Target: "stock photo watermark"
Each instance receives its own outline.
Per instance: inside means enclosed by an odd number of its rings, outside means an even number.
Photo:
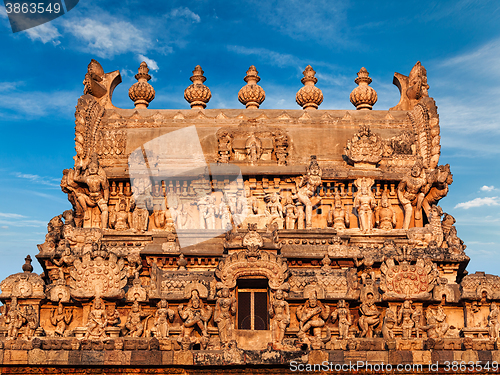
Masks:
[[[5,9],[11,25],[12,31],[14,33],[26,30],[43,24],[51,21],[63,15],[73,9],[78,4],[79,0],[38,0],[34,1],[26,0],[4,0]]]

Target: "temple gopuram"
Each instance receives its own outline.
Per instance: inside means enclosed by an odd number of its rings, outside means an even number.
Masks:
[[[112,104],[112,91],[121,81],[119,70],[106,74],[100,64],[92,59],[84,79],[84,90],[75,109],[75,162],[62,172],[61,188],[73,207],[51,219],[36,258],[44,273],[34,274],[29,254],[21,271],[1,281],[0,374],[265,374],[295,371],[446,373],[485,372],[497,370],[500,359],[500,277],[479,272],[469,275],[466,269],[469,260],[451,217],[439,205],[453,181],[450,166],[440,164],[440,129],[436,103],[428,94],[427,71],[418,61],[407,76],[396,72],[393,79],[401,94],[400,102],[388,110],[371,110],[378,99],[367,70],[361,67],[350,95],[354,110],[319,110],[323,97],[312,67],[307,66],[295,99],[302,110],[259,109],[266,96],[255,66],[249,67],[237,97],[246,109],[206,109],[211,97],[202,68],[197,66],[183,95],[192,109],[166,110],[147,109],[155,96],[146,62],[141,63],[129,94],[135,109],[119,109]]]

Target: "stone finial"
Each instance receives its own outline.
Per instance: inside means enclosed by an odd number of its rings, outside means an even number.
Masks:
[[[28,256],[25,259],[25,264],[23,264],[22,269],[25,273],[31,273],[33,270],[33,266],[31,265],[32,261],[32,259],[30,255],[26,255]]]
[[[197,65],[193,71],[193,76],[189,78],[193,83],[185,89],[184,94],[184,99],[190,103],[192,109],[204,109],[211,98],[211,92],[209,88],[203,84],[206,80],[206,77],[203,76],[204,72],[199,64]]]
[[[131,100],[135,102],[135,108],[146,109],[151,101],[155,98],[155,91],[151,85],[147,82],[152,78],[148,73],[149,69],[146,62],[143,61],[140,65],[138,72],[134,77],[139,81],[130,87],[129,92],[129,96]]]
[[[238,98],[241,103],[245,105],[247,109],[258,109],[260,105],[265,99],[265,91],[256,83],[260,81],[260,77],[258,76],[258,72],[253,64],[248,70],[245,78],[244,79],[248,84],[241,88],[238,94]]]
[[[377,102],[377,94],[375,90],[369,86],[368,86],[372,81],[367,70],[363,66],[357,74],[358,76],[354,81],[359,85],[350,93],[350,100],[353,105],[359,110],[371,110],[373,105]]]
[[[308,65],[303,72],[304,78],[301,79],[301,82],[305,85],[296,93],[296,101],[298,105],[302,106],[303,109],[317,109],[323,100],[323,95],[321,90],[314,85],[317,83],[317,79],[315,76],[316,73],[310,65]]]

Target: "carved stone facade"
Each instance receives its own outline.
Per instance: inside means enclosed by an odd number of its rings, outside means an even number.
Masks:
[[[296,99],[303,110],[259,110],[265,96],[254,66],[249,69],[238,98],[248,109],[205,109],[211,96],[201,68],[196,66],[185,94],[191,110],[151,110],[146,107],[154,97],[146,64],[142,63],[129,95],[139,110],[115,108],[111,103],[111,93],[120,80],[119,72],[106,73],[94,59],[89,65],[75,115],[75,164],[64,170],[61,187],[73,208],[49,220],[45,242],[38,246],[43,275],[34,274],[29,255],[21,271],[1,281],[0,358],[4,365],[111,366],[214,366],[251,365],[275,367],[290,361],[320,363],[325,359],[344,364],[374,351],[389,364],[395,361],[423,363],[435,357],[469,360],[500,359],[499,336],[500,277],[479,273],[468,275],[465,270],[469,260],[454,225],[455,219],[438,206],[454,180],[449,165],[439,165],[440,145],[439,117],[433,99],[429,97],[426,71],[418,62],[407,77],[397,73],[394,80],[401,91],[401,102],[392,110],[318,110],[323,98],[313,68],[307,67]],[[377,98],[365,68],[360,71],[350,100],[359,109],[371,109]],[[174,135],[194,128],[198,138]],[[171,136],[177,140],[167,147],[164,140]]]

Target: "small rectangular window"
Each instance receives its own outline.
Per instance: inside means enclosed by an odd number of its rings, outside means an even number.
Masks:
[[[238,317],[238,329],[255,330],[267,330],[269,326],[268,305],[267,279],[242,279],[238,281],[238,307],[237,311]]]

